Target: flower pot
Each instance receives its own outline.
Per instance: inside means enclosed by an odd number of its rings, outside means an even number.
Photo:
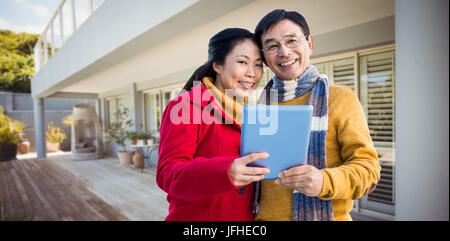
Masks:
[[[137,143],[137,140],[131,140],[131,144],[134,145],[138,144]]]
[[[137,145],[144,145],[144,141],[141,139],[140,138],[137,142]]]
[[[127,151],[122,151],[118,152],[119,159],[120,161],[120,165],[127,166],[132,164],[132,156],[133,152]]]
[[[0,143],[0,162],[10,161],[16,158],[17,150],[17,144],[15,143]]]
[[[133,158],[132,158],[134,166],[135,166],[135,168],[139,169],[143,169],[144,167],[144,157],[139,151],[135,151],[137,152],[134,152]]]
[[[31,144],[28,140],[23,140],[18,143],[18,149],[21,154],[25,154],[29,153]]]
[[[60,149],[60,143],[54,143],[48,142],[46,143],[47,149],[47,150],[49,153],[52,152],[58,152]]]
[[[147,141],[147,145],[153,145],[154,140],[152,139],[148,139]]]

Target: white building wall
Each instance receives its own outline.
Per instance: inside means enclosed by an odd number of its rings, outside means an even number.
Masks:
[[[397,58],[396,79],[396,151],[395,188],[396,198],[396,220],[449,220],[449,91],[449,31],[448,27],[449,19],[449,2],[445,0],[432,0],[428,1],[416,0],[396,0],[396,54]]]

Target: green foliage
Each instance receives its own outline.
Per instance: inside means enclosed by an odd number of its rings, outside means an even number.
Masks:
[[[138,138],[139,136],[139,134],[137,132],[131,131],[129,132],[127,132],[128,138],[132,140],[136,140],[140,138]]]
[[[7,30],[0,30],[0,90],[16,92],[31,93],[30,82],[34,74],[34,68],[33,49],[40,35],[23,33],[15,34],[14,32]]]
[[[146,132],[142,133],[142,139],[146,140],[151,139],[152,139],[152,134],[149,132]]]
[[[125,150],[126,152],[126,140],[129,139],[129,132],[128,130],[132,128],[133,124],[132,120],[130,119],[129,118],[130,114],[128,108],[124,108],[120,107],[114,114],[115,120],[111,120],[107,128],[106,133],[107,144],[108,144],[114,139],[116,143],[122,147],[124,152]]]
[[[10,118],[3,113],[3,108],[4,107],[0,106],[0,143],[16,143],[21,140],[21,138],[25,124],[22,122],[17,121]]]
[[[48,125],[48,130],[46,131],[47,141],[51,143],[62,143],[67,137],[65,133],[61,128],[57,127],[54,126],[53,122],[50,122]]]
[[[74,115],[67,115],[67,117],[66,115],[62,121],[63,125],[67,127],[71,127],[72,126],[73,116]]]
[[[4,50],[8,50],[10,52],[20,55],[24,56],[28,56],[33,55],[33,49],[38,40],[40,35],[36,34],[32,34],[22,33],[17,34],[11,31],[7,30],[0,30],[0,49]]]

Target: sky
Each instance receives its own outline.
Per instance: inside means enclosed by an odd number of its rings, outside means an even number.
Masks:
[[[22,32],[41,34],[61,1],[62,0],[0,0],[0,29],[7,29],[17,33]]]

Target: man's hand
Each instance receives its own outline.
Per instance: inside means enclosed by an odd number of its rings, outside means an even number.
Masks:
[[[228,172],[231,182],[236,186],[244,186],[253,182],[262,180],[264,178],[264,174],[267,174],[271,171],[267,168],[253,167],[247,167],[247,164],[257,160],[264,159],[268,158],[268,153],[254,153],[246,155],[240,158],[235,159],[230,166]]]
[[[300,166],[294,167],[284,171],[279,174],[279,178],[274,182],[277,184],[281,184],[289,188],[294,189],[306,195],[306,196],[315,197],[321,193],[323,185],[323,174],[320,170],[313,166],[307,165]]]

